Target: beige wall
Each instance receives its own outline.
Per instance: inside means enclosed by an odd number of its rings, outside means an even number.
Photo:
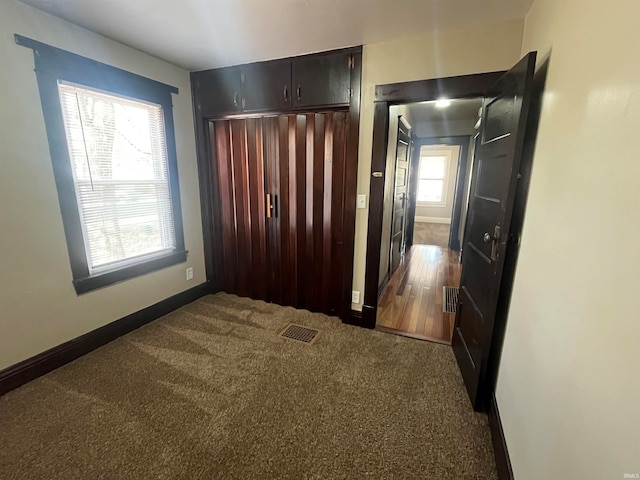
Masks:
[[[6,367],[205,281],[192,108],[188,72],[12,0],[0,0],[0,132],[0,369]],[[186,247],[189,251],[188,262],[79,296],[75,294],[42,113],[34,69],[33,52],[14,43],[14,32],[178,87],[181,92],[173,97],[175,129]],[[194,280],[186,282],[185,271],[186,266],[194,266]]]
[[[640,2],[633,0],[594,1],[576,0],[553,1],[537,0],[527,18],[522,53],[537,49],[542,59],[551,51],[550,62],[521,247],[497,387],[497,398],[515,477],[519,480],[622,479],[625,473],[640,474],[640,297],[637,290],[640,259],[638,216],[640,167],[640,145],[637,140],[640,124],[640,39],[638,25]]]
[[[510,68],[519,58],[522,39],[523,20],[514,20],[497,24],[481,25],[471,25],[461,29],[444,30],[404,38],[394,41],[364,46],[363,59],[358,179],[357,189],[359,194],[369,194],[375,85],[499,70]],[[368,209],[357,209],[356,224],[353,289],[363,292],[364,286]],[[354,309],[361,310],[362,304],[353,304]]]

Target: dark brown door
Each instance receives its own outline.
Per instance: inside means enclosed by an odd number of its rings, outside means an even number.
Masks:
[[[220,198],[220,214],[222,229],[223,256],[221,260],[224,272],[223,281],[225,291],[239,295],[269,301],[268,291],[266,237],[265,213],[264,162],[262,139],[263,135],[263,126],[260,119],[236,119],[215,122],[215,138]]]
[[[523,139],[531,96],[536,53],[530,53],[500,79],[487,94],[484,101],[480,137],[475,154],[471,191],[467,221],[459,301],[452,344],[468,392],[475,409],[482,409],[486,394],[485,385],[487,363],[491,347],[495,315],[516,188],[523,144]]]
[[[221,205],[223,283],[226,292],[334,315],[340,313],[344,264],[343,227],[347,112],[333,112],[272,116],[257,118],[214,121],[215,144]]]
[[[405,248],[405,236],[407,219],[408,199],[409,173],[410,127],[405,121],[403,117],[399,117],[398,125],[396,155],[395,176],[393,203],[391,238],[391,251],[390,276],[399,265],[404,254]]]
[[[281,111],[290,109],[291,103],[291,60],[286,59],[276,61],[251,64],[241,67],[242,97],[242,110],[255,112],[262,111]]]
[[[293,107],[327,106],[332,105],[348,105],[350,101],[350,84],[352,57],[350,53],[335,53],[330,54],[296,58],[292,60]]]
[[[198,114],[204,116],[241,112],[241,96],[240,92],[241,84],[241,73],[239,67],[229,67],[225,68],[192,73],[192,78],[197,100],[198,98]]]

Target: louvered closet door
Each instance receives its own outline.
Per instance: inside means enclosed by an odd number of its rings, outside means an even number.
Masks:
[[[264,164],[262,144],[262,122],[258,119],[215,121],[215,134],[218,168],[223,251],[222,263],[224,272],[224,288],[227,292],[268,301],[267,266],[264,179]]]
[[[318,113],[274,116],[251,119],[215,121],[215,135],[221,204],[224,280],[225,290],[231,293],[336,315],[339,309],[344,261],[342,236],[343,230],[344,182],[346,143],[346,112]],[[271,195],[271,217],[267,218],[266,194]]]

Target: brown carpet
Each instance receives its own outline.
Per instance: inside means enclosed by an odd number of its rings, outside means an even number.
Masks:
[[[450,347],[344,325],[337,319],[224,294],[207,296],[0,398],[0,479],[494,479],[496,475],[486,416],[472,412]],[[314,345],[304,345],[276,336],[290,321],[322,330]]]
[[[448,248],[450,225],[448,224],[431,223],[419,222],[415,222],[414,227],[414,231],[413,244],[430,245],[434,245]]]

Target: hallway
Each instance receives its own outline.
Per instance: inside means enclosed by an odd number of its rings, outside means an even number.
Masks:
[[[379,302],[376,329],[387,332],[419,339],[451,344],[455,314],[443,313],[443,286],[459,288],[460,280],[461,266],[458,262],[458,253],[447,248],[430,245],[414,245],[407,254],[404,261],[393,274]]]

